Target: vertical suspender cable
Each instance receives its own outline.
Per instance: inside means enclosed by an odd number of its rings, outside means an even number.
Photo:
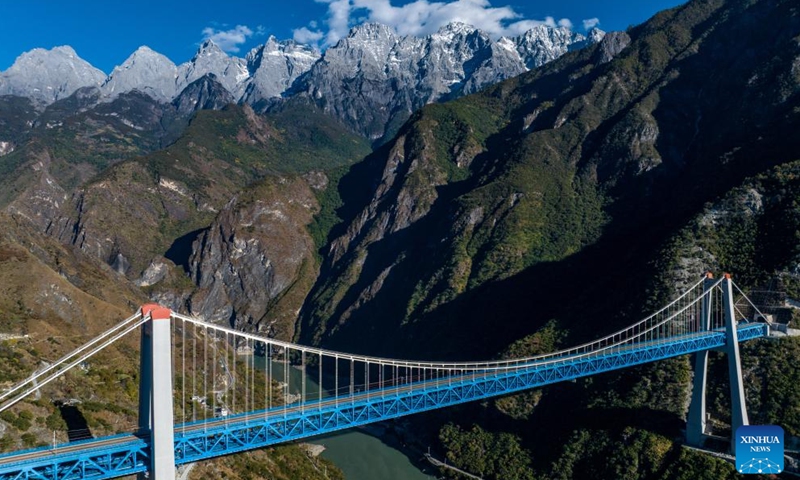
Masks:
[[[197,369],[197,324],[192,323],[193,328],[192,343],[192,398],[191,402],[192,408],[192,422],[196,421],[196,403],[195,398],[197,395],[196,389]]]
[[[217,363],[219,360],[219,353],[216,340],[217,336],[215,331],[213,341],[214,339],[214,344],[212,344],[213,349],[214,349],[212,361],[212,390],[211,394],[212,398],[212,419],[216,414],[217,410],[217,406],[216,402],[217,398]]]
[[[244,412],[249,412],[250,410],[249,400],[250,378],[250,366],[249,359],[245,357],[244,382],[245,387],[244,394]],[[247,354],[247,349],[249,346],[249,339],[245,336],[245,354]],[[245,418],[245,422],[247,425],[247,415]]]
[[[183,420],[182,422],[183,426],[183,431],[185,435],[186,413],[186,387],[185,389],[186,381],[186,325],[183,321],[181,326],[182,344],[182,371],[181,369],[182,384],[181,388],[182,398],[181,412]],[[175,323],[178,321],[171,320]]]
[[[301,399],[300,397],[301,405],[301,412],[305,412],[306,394],[306,352],[303,348],[301,351]]]
[[[284,359],[283,357],[284,365],[284,381],[285,387],[281,389],[284,393],[283,397],[284,399],[284,418],[286,417],[289,400],[290,389],[289,372],[289,365],[290,359],[289,350],[288,346],[283,348],[284,354]]]
[[[206,401],[205,408],[208,408],[208,327],[203,327],[203,397]],[[211,390],[212,388],[211,397],[211,403],[214,404],[214,394],[213,389],[216,382],[216,371],[211,378]],[[208,422],[208,414],[204,415],[206,421],[202,423],[204,430],[207,426]],[[212,405],[211,415],[213,418],[214,414],[213,407]]]
[[[233,408],[233,404],[230,404],[231,398],[236,398],[232,395],[228,397],[228,392],[232,387],[234,395],[236,394],[236,380],[231,372],[230,355],[231,344],[228,332],[225,332],[225,363],[223,364],[227,378],[226,384],[228,388],[225,389],[225,395],[221,398],[225,398],[224,408],[230,407],[227,414],[232,415],[234,411]],[[226,414],[225,419],[226,426],[228,422],[228,417]],[[229,380],[230,384],[227,384]]]
[[[339,393],[338,388],[339,379],[338,375],[339,369],[339,361],[338,354],[334,356],[335,361],[334,376],[335,380],[334,389],[334,400],[336,408],[338,409],[338,397]]]
[[[232,354],[231,358],[232,368],[233,388],[232,395],[232,405],[231,414],[235,414],[236,410],[236,405],[238,385],[237,368],[237,344],[238,344],[236,336],[232,334],[231,337],[231,350]]]
[[[272,347],[268,342],[264,342],[264,414],[264,418],[267,419],[267,413],[272,406]]]
[[[250,366],[251,404],[251,410],[254,411],[256,410],[256,400],[255,377],[255,364],[256,342],[255,340],[251,340],[250,362]]]

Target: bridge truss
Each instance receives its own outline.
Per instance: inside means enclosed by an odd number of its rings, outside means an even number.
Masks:
[[[734,284],[728,275],[720,279],[703,278],[662,309],[623,330],[579,346],[537,356],[477,362],[427,362],[365,356],[298,345],[232,329],[151,305],[0,396],[0,412],[137,328],[142,331],[142,385],[140,389],[140,428],[134,433],[0,455],[0,480],[23,479],[67,480],[112,478],[149,471],[159,480],[173,477],[175,466],[480,399],[489,398],[691,353],[723,349],[738,369],[738,342],[769,336],[769,324],[748,321],[733,301]],[[702,393],[696,382],[687,431],[704,433],[704,409],[705,364],[697,364],[695,378],[702,377]],[[736,381],[732,369],[731,395],[743,395],[739,413],[732,416],[747,424],[740,370]],[[700,414],[702,423],[693,424]]]

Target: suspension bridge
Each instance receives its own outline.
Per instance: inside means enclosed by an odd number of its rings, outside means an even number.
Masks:
[[[748,424],[739,353],[739,342],[770,336],[771,323],[755,320],[763,317],[727,274],[716,280],[710,273],[664,307],[633,325],[594,341],[568,349],[530,357],[476,362],[413,361],[357,355],[289,343],[212,324],[153,304],[144,305],[140,311],[0,395],[1,413],[125,336],[140,334],[139,427],[128,433],[8,453],[0,456],[0,480],[46,480],[105,479],[134,474],[159,480],[174,479],[176,466],[485,398],[494,397],[695,352],[692,399],[687,418],[687,442],[698,446],[706,432],[705,390],[709,350],[725,351],[729,365],[732,429]]]

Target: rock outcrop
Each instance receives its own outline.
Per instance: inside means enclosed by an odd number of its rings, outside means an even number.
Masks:
[[[234,198],[228,203],[208,229],[195,241],[190,262],[191,278],[198,287],[189,299],[191,313],[214,322],[229,324],[237,329],[258,330],[282,338],[292,338],[297,313],[317,274],[314,243],[306,228],[319,208],[311,186],[303,177],[280,177],[271,177]]]

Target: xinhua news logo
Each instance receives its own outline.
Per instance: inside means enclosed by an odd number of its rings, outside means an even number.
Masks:
[[[740,426],[736,432],[736,464],[738,472],[744,474],[773,474],[782,473],[784,466],[784,432],[781,427],[772,425],[762,425],[754,426]]]

